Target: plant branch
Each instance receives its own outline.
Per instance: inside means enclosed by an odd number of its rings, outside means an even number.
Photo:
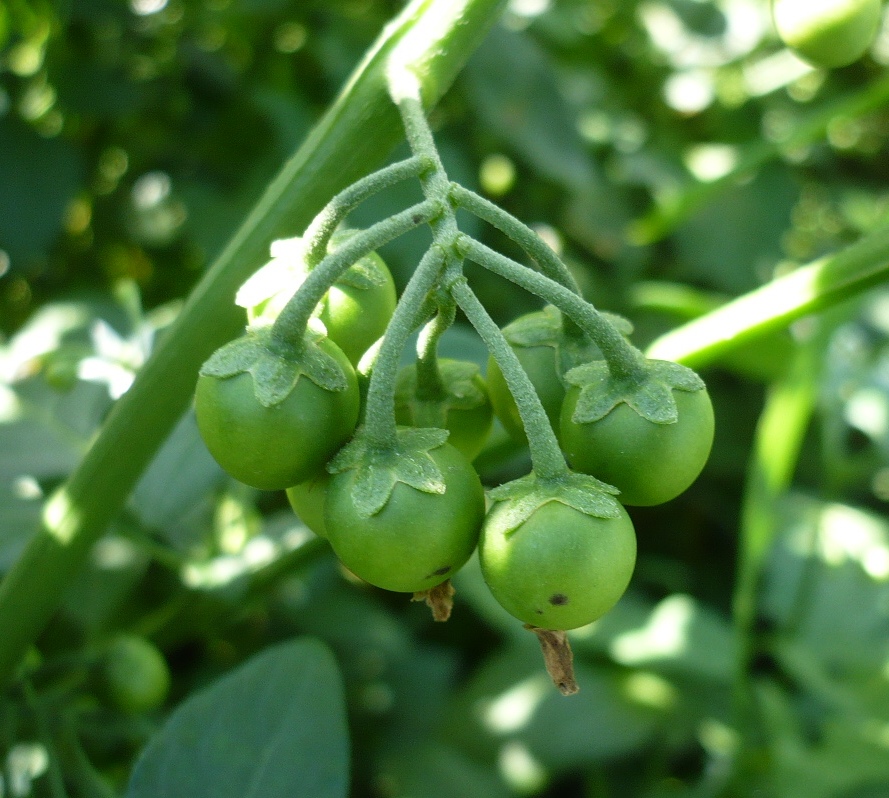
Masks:
[[[523,249],[527,255],[535,261],[544,274],[579,295],[580,290],[574,277],[559,257],[536,232],[506,211],[474,192],[456,183],[451,183],[451,199],[459,206],[498,229]]]
[[[433,244],[421,260],[404,291],[386,330],[381,347],[377,356],[369,385],[365,416],[365,430],[369,440],[381,448],[393,446],[397,442],[394,393],[401,353],[416,325],[417,309],[425,306],[425,298],[436,282],[446,258],[441,248]]]
[[[759,336],[785,327],[798,318],[830,306],[889,279],[889,224],[866,236],[846,249],[802,267],[736,299],[731,302],[660,337],[649,346],[646,354],[652,358],[677,361],[696,369],[719,359],[722,355]]]
[[[482,338],[504,376],[515,400],[528,440],[534,471],[541,480],[556,479],[568,474],[568,468],[555,434],[540,400],[527,374],[502,333],[468,285],[463,277],[451,285],[450,291],[458,305]]]
[[[418,398],[422,400],[441,400],[445,394],[444,386],[438,365],[437,350],[439,341],[444,333],[454,322],[456,308],[452,301],[439,308],[434,318],[425,325],[418,338],[417,345],[417,351],[418,357],[416,366],[417,388],[416,393]]]
[[[349,186],[333,198],[315,218],[306,230],[303,237],[305,246],[305,261],[310,268],[315,267],[325,258],[329,241],[334,232],[352,210],[363,202],[386,188],[412,177],[416,177],[430,165],[424,158],[412,157],[386,167],[365,177]]]
[[[587,335],[598,345],[612,375],[618,379],[639,380],[645,372],[644,356],[627,341],[620,332],[589,303],[559,283],[508,258],[463,234],[460,240],[461,250],[466,258],[507,279],[556,306],[567,316],[574,320]]]

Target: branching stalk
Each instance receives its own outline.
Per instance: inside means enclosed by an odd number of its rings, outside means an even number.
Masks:
[[[360,204],[381,191],[400,182],[419,175],[431,165],[426,160],[415,156],[388,166],[357,181],[335,196],[315,218],[306,230],[304,236],[305,253],[304,257],[309,268],[314,268],[325,258],[330,238],[349,213]]]
[[[451,183],[451,198],[454,203],[498,229],[524,250],[526,254],[536,262],[544,274],[579,295],[580,291],[578,284],[567,267],[557,255],[535,231],[498,206],[474,192],[456,183]]]
[[[633,381],[641,379],[645,372],[644,358],[641,352],[627,342],[620,332],[589,303],[549,277],[534,271],[464,235],[460,239],[461,251],[466,258],[511,281],[549,302],[575,321],[599,347],[611,373],[615,378]]]
[[[315,308],[335,280],[357,261],[382,245],[419,226],[430,221],[440,214],[442,205],[432,200],[426,200],[372,226],[350,238],[335,252],[330,254],[314,269],[310,272],[301,286],[276,319],[271,332],[273,339],[292,348],[299,348],[308,322]]]
[[[464,279],[460,279],[449,288],[457,303],[487,346],[504,376],[514,397],[528,439],[533,469],[540,479],[557,479],[567,474],[569,470],[543,406],[527,374],[500,330]]]
[[[365,418],[365,429],[370,441],[380,448],[393,447],[397,440],[396,433],[394,391],[401,354],[411,334],[415,328],[416,308],[423,306],[425,298],[435,284],[446,257],[441,248],[433,244],[424,256],[407,285],[386,330],[382,345],[375,363],[369,386]]]

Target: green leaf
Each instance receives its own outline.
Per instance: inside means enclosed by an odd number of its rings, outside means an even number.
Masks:
[[[735,663],[735,644],[731,627],[726,619],[688,595],[674,594],[661,601],[641,623],[614,636],[608,644],[608,651],[614,661],[627,666],[657,667],[667,672],[687,674],[697,678],[711,679],[728,684],[732,680]]]
[[[664,703],[652,705],[652,697],[639,688],[632,675],[625,677],[611,674],[606,670],[578,664],[575,671],[582,690],[568,701],[555,690],[547,688],[534,712],[533,721],[518,735],[533,757],[545,765],[559,770],[580,767],[591,761],[613,759],[637,751],[651,739],[661,721],[664,710],[670,708],[672,691],[668,683],[659,681],[660,692],[657,697]]]
[[[370,444],[364,435],[359,434],[336,455],[327,467],[330,473],[340,473],[353,469],[358,471],[352,490],[352,499],[359,517],[370,517],[381,511],[388,501],[396,484],[401,482],[423,492],[441,494],[446,491],[441,470],[427,452],[444,444],[449,433],[445,430],[434,428],[402,428],[397,431],[397,444],[391,449],[380,449]]]
[[[541,173],[573,191],[581,191],[600,182],[597,167],[589,155],[577,130],[573,111],[565,100],[556,77],[555,69],[548,56],[530,36],[496,27],[468,64],[466,73],[469,96],[478,114],[494,133],[509,143],[517,153]]]
[[[763,609],[766,616],[800,649],[835,676],[880,673],[889,657],[889,530],[885,517],[849,505],[823,502],[792,493],[781,505],[779,527],[782,531],[772,550],[763,575]]]
[[[549,346],[557,348],[565,344],[565,338],[563,331],[563,318],[561,312],[550,304],[539,311],[525,314],[503,328],[503,335],[511,345],[524,347]],[[613,313],[599,312],[622,334],[628,337],[633,331],[633,324],[623,317]],[[587,348],[597,349],[594,344],[588,343]]]
[[[498,776],[496,771],[475,761],[469,752],[457,751],[448,743],[430,742],[420,746],[415,741],[403,751],[398,751],[386,773],[396,787],[400,796],[420,796],[427,798],[512,798],[515,794]]]
[[[621,403],[625,403],[642,417],[654,423],[663,424],[675,423],[678,419],[678,413],[672,390],[679,390],[691,392],[704,389],[704,383],[691,369],[669,361],[646,360],[647,376],[640,382],[613,379],[605,361],[597,361],[576,367],[564,376],[569,385],[579,386],[581,390],[572,420],[579,424],[595,422],[603,418]]]
[[[8,114],[0,122],[0,249],[6,250],[13,264],[43,257],[61,230],[65,209],[79,188],[83,177],[83,158],[64,137],[43,137],[16,120],[12,114]]]
[[[131,502],[142,523],[159,530],[178,520],[191,509],[199,505],[213,485],[218,482],[223,472],[209,453],[199,434],[193,410],[189,408],[140,479],[135,489]],[[175,480],[169,477],[175,473]]]
[[[50,387],[40,377],[15,383],[15,391],[0,385],[0,479],[11,479],[26,475],[40,480],[64,477],[74,468],[88,447],[91,439],[110,403],[106,388],[102,385],[77,381],[70,391],[60,392]]]
[[[382,261],[376,253],[370,253],[351,265],[336,281],[334,285],[343,285],[362,290],[366,290],[376,286],[384,285],[388,278],[381,267]],[[333,253],[360,231],[341,228],[333,235],[328,246],[328,252]]]
[[[18,557],[34,530],[38,526],[43,504],[43,494],[35,483],[21,480],[15,481],[1,480],[0,485],[0,574],[6,571]]]
[[[507,772],[520,794],[540,794],[541,783],[529,784],[518,778],[519,773],[547,780],[555,772],[562,772],[630,755],[641,750],[670,715],[674,694],[669,683],[658,679],[658,688],[641,689],[637,674],[623,674],[575,660],[576,675],[581,688],[579,693],[567,699],[554,689],[542,665],[539,648],[533,640],[522,640],[487,657],[451,705],[445,721],[448,741],[478,758],[482,756],[501,763],[504,752],[512,752],[530,765],[516,773]]]
[[[322,643],[313,639],[303,639],[270,647],[208,688],[198,692],[177,708],[137,761],[125,796],[129,798],[346,798],[348,782],[348,742],[342,686],[334,657]]]
[[[560,311],[554,307],[548,305],[538,312],[526,314],[513,321],[503,329],[503,335],[510,344],[514,346],[528,347],[545,346],[558,347],[562,337],[562,317]]]

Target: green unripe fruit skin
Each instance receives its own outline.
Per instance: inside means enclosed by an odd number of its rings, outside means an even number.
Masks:
[[[534,347],[514,347],[513,350],[523,368],[528,375],[554,429],[558,429],[559,415],[566,391],[558,372],[556,361],[556,350],[549,346],[536,346]],[[493,357],[489,357],[486,376],[490,392],[491,402],[498,417],[505,428],[515,440],[522,442],[527,440],[518,408],[501,371]]]
[[[156,709],[164,703],[170,687],[170,674],[166,661],[160,651],[152,644],[143,638],[131,635],[123,635],[116,638],[107,649],[102,667],[102,673],[105,691],[116,706],[125,712],[136,714]]]
[[[706,463],[712,446],[714,431],[713,408],[707,391],[672,391],[678,410],[678,421],[672,424],[657,424],[641,417],[625,403],[619,404],[603,418],[592,423],[577,424],[572,419],[580,392],[578,387],[568,390],[562,411],[560,440],[568,461],[574,470],[592,475],[620,489],[619,501],[626,505],[649,506],[664,503],[681,494],[695,481]]]
[[[314,478],[287,489],[286,494],[291,507],[303,523],[318,536],[324,539],[328,538],[326,524],[324,519],[326,500],[326,493],[330,482],[331,476],[324,471]]]
[[[338,283],[331,286],[324,300],[320,318],[327,329],[330,339],[339,346],[353,365],[357,364],[367,349],[383,335],[395,309],[397,301],[396,289],[389,269],[376,253],[371,253],[367,258],[373,258],[378,268],[378,273],[384,278],[385,282],[365,288],[360,288]]]
[[[446,487],[445,494],[433,494],[417,490],[403,483],[396,484],[386,505],[375,515],[365,519],[358,515],[352,502],[351,493],[357,471],[351,470],[333,476],[328,490],[325,518],[329,541],[338,557],[349,570],[369,583],[385,589],[400,592],[415,592],[427,590],[453,576],[470,556],[476,546],[485,508],[484,492],[478,477],[467,459],[451,445],[445,444],[428,452],[441,471]]]
[[[876,36],[881,16],[881,0],[773,0],[772,11],[776,30],[785,44],[815,66],[826,68],[842,67],[852,63],[864,55]]]
[[[347,388],[341,391],[326,391],[303,374],[294,388],[284,401],[270,408],[261,405],[255,396],[253,378],[248,372],[225,378],[200,375],[196,386],[195,405],[198,427],[210,452],[224,470],[243,483],[259,489],[272,490],[284,489],[310,479],[322,470],[328,459],[351,437],[358,419],[360,398],[354,370],[342,351],[327,338],[318,344],[340,364],[347,378]]]
[[[632,522],[623,507],[619,517],[611,519],[593,518],[558,501],[551,501],[542,505],[519,527],[511,531],[505,530],[503,521],[508,502],[496,503],[485,520],[479,546],[480,561],[484,578],[495,598],[509,613],[528,624],[546,629],[561,630],[573,629],[593,622],[610,610],[626,590],[634,569],[636,554],[636,540]]]

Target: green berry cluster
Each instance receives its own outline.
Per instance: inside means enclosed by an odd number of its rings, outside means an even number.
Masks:
[[[248,311],[246,334],[217,351],[201,368],[195,399],[197,422],[210,452],[233,477],[262,490],[286,489],[292,506],[308,526],[327,540],[346,568],[376,587],[428,596],[448,581],[478,548],[484,577],[497,600],[514,616],[537,629],[562,631],[591,623],[615,605],[630,581],[636,558],[635,530],[623,505],[656,505],[678,496],[697,478],[709,455],[714,429],[713,410],[704,384],[694,372],[675,363],[648,360],[628,342],[629,322],[601,313],[581,297],[568,268],[529,228],[496,206],[447,179],[417,96],[395,96],[414,156],[364,178],[337,195],[299,238],[274,243],[271,260],[242,287],[236,300]],[[499,329],[467,283],[462,267],[472,261],[542,297],[547,307]],[[533,469],[527,476],[489,491],[487,497],[472,462],[485,445],[495,413],[509,433],[529,446]],[[343,231],[343,221],[354,207],[389,185],[417,177],[425,200],[362,231]],[[398,300],[388,268],[374,250],[422,223],[429,225],[434,240]],[[460,310],[490,350],[486,381],[476,364],[438,358],[438,342]],[[455,209],[463,208],[500,229],[525,249],[536,268],[512,261],[459,231]],[[419,328],[416,363],[400,368],[404,347]]]

